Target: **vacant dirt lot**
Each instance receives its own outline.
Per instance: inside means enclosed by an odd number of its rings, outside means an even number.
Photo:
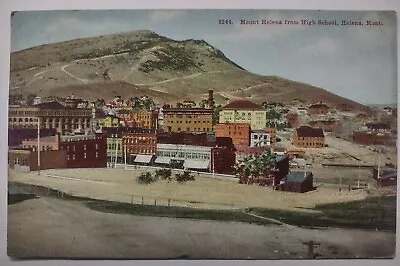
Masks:
[[[167,205],[169,199],[172,206],[185,206],[207,208],[233,208],[260,207],[281,209],[310,208],[317,204],[351,201],[366,198],[366,191],[362,190],[339,192],[337,188],[321,187],[314,191],[306,193],[293,193],[274,191],[271,188],[239,184],[235,181],[214,179],[203,176],[196,176],[196,181],[179,184],[175,181],[169,183],[165,181],[158,181],[150,185],[141,185],[136,182],[136,176],[140,174],[142,170],[102,169],[62,169],[42,171],[39,177],[36,172],[28,173],[21,173],[9,170],[9,181],[15,181],[38,185],[56,189],[73,195],[124,202],[140,203],[143,196],[144,204],[154,204],[155,199],[158,205]]]
[[[355,258],[392,257],[395,249],[395,234],[387,232],[335,229],[304,229],[295,227],[275,226],[263,226],[239,223],[151,217],[103,213],[89,209],[77,201],[67,201],[45,197],[25,201],[8,206],[8,254],[14,257],[110,258],[152,258],[156,259],[177,258],[203,259],[207,258],[224,259],[288,259],[307,258],[307,247],[302,243],[308,241],[318,241],[321,245],[315,250],[322,258]]]

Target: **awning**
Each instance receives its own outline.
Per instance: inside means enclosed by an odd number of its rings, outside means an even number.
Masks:
[[[200,160],[186,159],[184,163],[184,168],[191,169],[208,169],[209,167],[210,161],[208,160]]]
[[[152,159],[153,155],[144,155],[140,154],[135,156],[137,157],[134,160],[134,162],[139,163],[150,163],[151,159]]]
[[[155,163],[164,164],[170,164],[170,159],[172,158],[168,157],[160,157],[162,156],[158,157],[155,159]]]

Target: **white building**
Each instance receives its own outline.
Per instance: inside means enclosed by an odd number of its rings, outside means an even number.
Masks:
[[[169,144],[157,143],[157,159],[153,162],[160,164],[182,164],[184,169],[200,169],[207,170],[211,168],[211,157],[212,147],[199,146],[187,145],[173,144]]]
[[[271,139],[270,134],[262,130],[252,130],[250,136],[250,147],[259,147],[270,146],[271,144]]]

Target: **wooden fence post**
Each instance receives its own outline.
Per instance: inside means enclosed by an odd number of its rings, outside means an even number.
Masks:
[[[142,200],[141,203],[142,201],[142,205],[144,205],[144,201],[143,196],[141,200]]]
[[[170,205],[170,197],[168,200],[168,208]]]

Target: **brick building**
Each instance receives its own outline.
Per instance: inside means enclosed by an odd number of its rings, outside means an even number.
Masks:
[[[170,108],[172,107],[163,109],[163,130],[166,132],[209,132],[213,130],[212,119],[213,113],[213,109],[197,108]]]
[[[59,150],[60,136],[59,134],[54,134],[56,135],[52,136],[41,137],[39,142],[40,146],[40,150],[42,151]],[[22,148],[25,149],[31,149],[35,151],[37,148],[37,139],[33,138],[31,139],[22,141]]]
[[[215,130],[216,137],[227,137],[231,138],[233,143],[235,146],[239,146],[248,147],[250,144],[250,134],[251,130],[250,128],[250,124],[246,123],[228,123],[224,124],[217,124]]]
[[[91,135],[60,136],[60,140],[59,149],[67,151],[67,168],[89,168],[106,167],[107,163],[106,144],[107,142],[105,134],[93,134]]]
[[[66,132],[72,132],[76,129],[82,129],[89,128],[91,125],[90,121],[92,116],[92,110],[83,108],[68,108],[57,102],[46,102],[32,106],[9,106],[9,120],[8,125],[10,129],[25,128],[36,129],[39,121],[41,129],[55,129],[62,134]]]
[[[312,116],[319,115],[326,115],[329,111],[329,106],[321,102],[320,103],[314,104],[312,104],[309,106],[307,111],[308,115]]]
[[[396,137],[388,133],[384,133],[367,131],[354,131],[353,134],[353,141],[358,144],[363,145],[379,145],[396,146]]]
[[[157,132],[157,143],[172,144],[197,145],[198,146],[207,146],[209,142],[209,135],[206,133],[197,133],[177,132]]]
[[[132,163],[136,162],[143,163],[149,163],[152,159],[157,153],[157,136],[154,130],[139,129],[135,131],[125,132],[122,133],[122,145],[127,157],[127,163]]]
[[[262,130],[265,128],[267,120],[267,110],[263,107],[259,105],[249,101],[243,100],[237,100],[239,101],[234,101],[230,103],[223,107],[219,114],[219,123],[223,124],[224,123],[249,123],[252,130]]]
[[[325,142],[324,133],[322,129],[320,128],[313,128],[309,126],[299,126],[301,127],[297,128],[293,131],[292,140],[292,144],[297,147],[306,148],[321,148],[325,146]]]
[[[29,171],[38,171],[38,153],[30,149],[12,149],[8,151],[8,168],[26,172]],[[55,151],[40,151],[40,169],[43,170],[48,169],[52,169],[67,168],[67,154],[65,150],[59,150]]]

